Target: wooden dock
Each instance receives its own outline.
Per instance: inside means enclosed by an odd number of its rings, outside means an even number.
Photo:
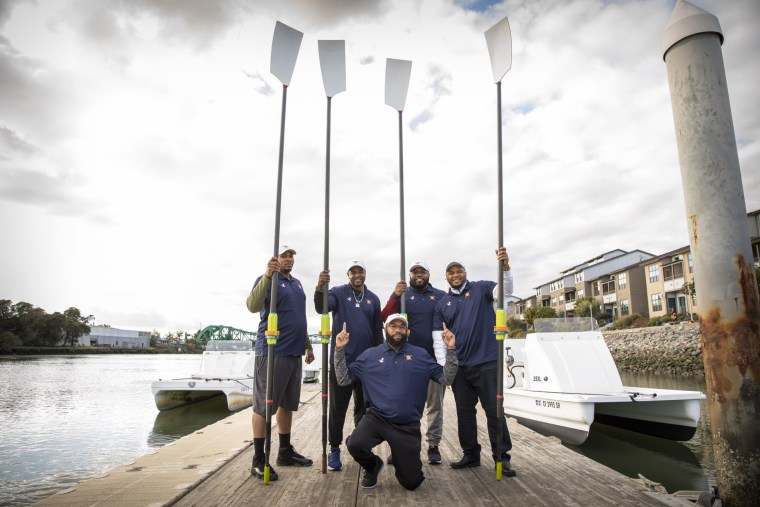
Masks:
[[[449,462],[460,458],[453,393],[447,391],[444,407],[444,433],[440,448],[444,463],[430,466],[423,458],[424,483],[415,491],[407,491],[399,485],[394,476],[394,468],[387,465],[381,473],[377,489],[365,490],[360,487],[361,470],[342,445],[343,471],[321,473],[321,398],[318,384],[302,392],[302,406],[294,416],[292,440],[297,451],[314,460],[314,466],[308,468],[276,467],[280,479],[265,486],[260,479],[250,476],[253,449],[250,445],[172,504],[179,506],[240,506],[259,505],[288,507],[295,506],[440,506],[457,505],[480,506],[508,505],[515,506],[561,506],[615,505],[624,506],[661,505],[694,505],[682,500],[647,492],[642,484],[562,446],[557,439],[544,437],[518,424],[513,420],[508,421],[513,443],[512,462],[518,476],[495,481],[494,464],[490,454],[484,414],[479,410],[479,439],[483,448],[480,467],[460,470],[450,469]],[[374,451],[385,459],[389,451],[387,444],[383,444]],[[343,438],[353,429],[352,418],[348,416]],[[273,429],[273,453],[277,448],[276,430]],[[423,417],[423,455],[427,448],[424,441],[425,421]]]

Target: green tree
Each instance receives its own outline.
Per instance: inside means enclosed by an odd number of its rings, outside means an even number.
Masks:
[[[74,307],[70,307],[62,313],[65,319],[63,326],[63,346],[70,342],[73,347],[80,336],[90,333],[91,329],[89,323],[94,319],[94,315],[82,316],[80,310]]]
[[[12,306],[12,310],[15,314],[16,321],[15,324],[15,329],[11,329],[22,341],[23,344],[28,346],[39,345],[44,345],[45,339],[45,319],[46,313],[43,309],[38,308],[27,302],[19,302]]]
[[[531,306],[525,310],[524,317],[526,322],[529,326],[534,327],[534,321],[539,318],[556,318],[557,316],[556,312],[554,308],[541,306]]]
[[[574,308],[575,316],[580,317],[590,317],[592,313],[592,307],[595,311],[594,304],[594,298],[590,296],[585,298],[576,299]]]
[[[0,331],[0,353],[9,353],[13,348],[21,345],[22,343],[20,339],[16,335],[10,331]]]

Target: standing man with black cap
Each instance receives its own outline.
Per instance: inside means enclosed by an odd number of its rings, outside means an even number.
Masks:
[[[399,483],[408,490],[415,490],[424,480],[420,455],[421,440],[420,423],[427,395],[429,381],[450,383],[456,372],[454,335],[447,335],[446,344],[449,349],[444,369],[423,349],[407,343],[407,318],[397,313],[388,316],[385,323],[386,343],[366,350],[353,363],[347,364],[345,350],[353,339],[353,333],[348,333],[345,324],[336,336],[335,347],[335,368],[338,381],[341,385],[348,385],[353,381],[363,381],[367,412],[347,441],[347,447],[351,455],[364,470],[361,488],[370,489],[377,487],[378,475],[383,467],[383,460],[371,450],[384,441],[388,442],[395,457],[395,475]]]
[[[450,287],[449,292],[436,306],[433,328],[435,342],[448,342],[447,337],[454,335],[456,339],[456,354],[459,368],[452,384],[457,411],[458,434],[463,453],[462,459],[450,465],[455,469],[480,466],[480,447],[477,437],[476,406],[479,400],[487,418],[487,426],[494,462],[501,460],[504,475],[509,477],[517,475],[510,463],[509,451],[512,445],[505,417],[497,419],[496,387],[497,383],[497,343],[494,337],[495,316],[494,301],[498,300],[498,283],[490,281],[468,281],[464,266],[459,261],[451,261],[446,268],[446,277]],[[504,289],[505,295],[513,292],[513,280],[506,249],[501,248],[496,251],[497,258],[504,266]],[[502,456],[496,456],[497,430],[502,432]]]
[[[429,282],[430,274],[428,265],[423,261],[416,261],[409,269],[409,286],[403,281],[399,281],[381,313],[382,320],[386,320],[389,315],[400,312],[400,297],[406,292],[406,314],[409,324],[408,342],[412,345],[425,349],[442,367],[445,363],[445,349],[434,350],[433,341],[433,318],[436,305],[447,293],[432,286]],[[441,456],[438,447],[442,436],[443,416],[443,402],[445,387],[439,382],[431,380],[428,385],[428,390],[426,402],[428,427],[426,437],[428,444],[427,456],[429,464],[441,464]],[[388,459],[389,464],[393,463],[391,454]]]
[[[279,318],[279,334],[273,360],[273,387],[272,394],[280,445],[276,464],[283,466],[312,466],[312,461],[296,452],[290,442],[292,419],[292,413],[299,408],[302,376],[302,356],[306,353],[306,362],[310,363],[315,359],[308,336],[305,304],[306,298],[301,282],[291,275],[296,251],[284,244],[279,250],[279,255],[269,260],[265,273],[257,279],[245,303],[249,311],[260,314],[260,322],[256,338],[253,415],[254,454],[251,474],[262,479],[264,474],[264,453],[266,433],[266,402],[267,356],[268,350],[265,334],[270,311],[271,281],[274,272],[278,272],[277,311]],[[278,480],[277,472],[270,467],[269,480]]]
[[[332,336],[330,363],[334,365],[335,337],[345,325],[353,337],[345,352],[346,363],[350,364],[364,351],[383,342],[380,299],[365,286],[366,270],[363,261],[354,259],[349,262],[347,268],[348,284],[334,287],[329,290],[328,309],[333,313]],[[340,446],[343,440],[343,426],[352,394],[354,399],[354,423],[357,427],[365,412],[365,408],[362,384],[359,380],[345,386],[339,386],[335,374],[334,366],[330,368],[329,381],[329,405],[328,438],[330,446],[327,468],[332,471],[342,470]],[[329,271],[322,271],[319,276],[314,298],[315,308],[318,313],[322,314],[324,293],[323,286],[330,281]]]

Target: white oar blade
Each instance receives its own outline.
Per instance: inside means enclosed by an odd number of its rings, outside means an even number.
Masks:
[[[341,92],[346,90],[346,73],[345,40],[319,40],[318,45],[319,57],[321,70],[325,92],[327,97],[332,97]]]
[[[385,103],[390,106],[399,111],[403,110],[407,96],[410,79],[412,62],[407,60],[401,60],[386,58],[386,64],[385,87]]]
[[[500,82],[504,75],[510,70],[512,62],[512,45],[510,25],[507,16],[484,32],[487,44],[495,83]]]
[[[288,86],[290,83],[303,36],[303,33],[277,21],[275,28],[271,53],[270,69],[271,73],[279,79],[283,85]]]

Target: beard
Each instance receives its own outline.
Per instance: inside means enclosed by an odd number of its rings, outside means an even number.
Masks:
[[[406,333],[403,333],[401,338],[397,339],[392,335],[385,331],[386,342],[394,348],[397,349],[402,347],[407,341],[407,337]]]

